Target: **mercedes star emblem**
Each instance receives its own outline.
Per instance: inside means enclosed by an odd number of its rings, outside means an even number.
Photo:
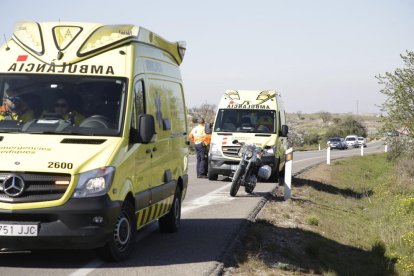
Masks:
[[[17,197],[23,193],[25,189],[25,183],[23,179],[20,176],[12,174],[13,175],[10,175],[4,180],[3,185],[3,189],[6,194],[11,197]]]

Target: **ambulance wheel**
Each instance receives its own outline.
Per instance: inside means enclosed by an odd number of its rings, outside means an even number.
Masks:
[[[158,220],[159,224],[159,228],[161,232],[166,232],[170,233],[177,232],[179,228],[180,224],[181,214],[181,193],[179,187],[177,186],[173,201],[173,203],[169,212],[169,213],[162,217]]]
[[[136,218],[133,205],[127,200],[123,205],[117,220],[112,234],[110,239],[103,248],[98,249],[98,254],[100,258],[106,261],[119,261],[127,259],[131,254],[134,248],[135,243],[136,227]]]
[[[218,174],[214,174],[209,171],[208,174],[208,178],[209,180],[216,181],[218,178]]]

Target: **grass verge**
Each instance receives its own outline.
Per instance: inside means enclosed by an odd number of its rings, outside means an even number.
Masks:
[[[250,275],[311,275],[315,274],[330,275],[414,275],[414,162],[408,160],[396,165],[386,160],[385,154],[378,154],[335,161],[331,166],[321,165],[292,179],[293,189],[293,198],[288,201],[280,201],[280,195],[272,198],[258,215],[255,223],[251,223],[244,237],[238,243],[233,257],[226,264],[225,274]]]

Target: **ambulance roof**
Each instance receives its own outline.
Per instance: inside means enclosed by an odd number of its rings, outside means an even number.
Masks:
[[[66,22],[16,22],[15,29],[12,38],[17,44],[38,59],[46,63],[54,62],[55,64],[74,63],[79,61],[132,42],[139,42],[155,46],[171,54],[179,66],[183,59],[185,51],[185,42],[169,42],[156,34],[144,28],[133,25],[105,25],[94,23]]]
[[[277,96],[279,96],[278,92],[274,90],[226,90],[219,103],[219,108],[234,109],[277,109]]]

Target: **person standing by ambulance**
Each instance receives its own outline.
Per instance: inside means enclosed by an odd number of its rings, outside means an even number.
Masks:
[[[205,166],[207,162],[207,153],[206,140],[205,142],[206,137],[205,128],[204,124],[205,122],[203,118],[199,118],[197,122],[198,122],[198,125],[192,129],[189,135],[189,139],[195,144],[196,153],[197,157],[197,164],[196,168],[197,174],[197,178],[207,178],[207,173],[205,167],[207,166]]]

